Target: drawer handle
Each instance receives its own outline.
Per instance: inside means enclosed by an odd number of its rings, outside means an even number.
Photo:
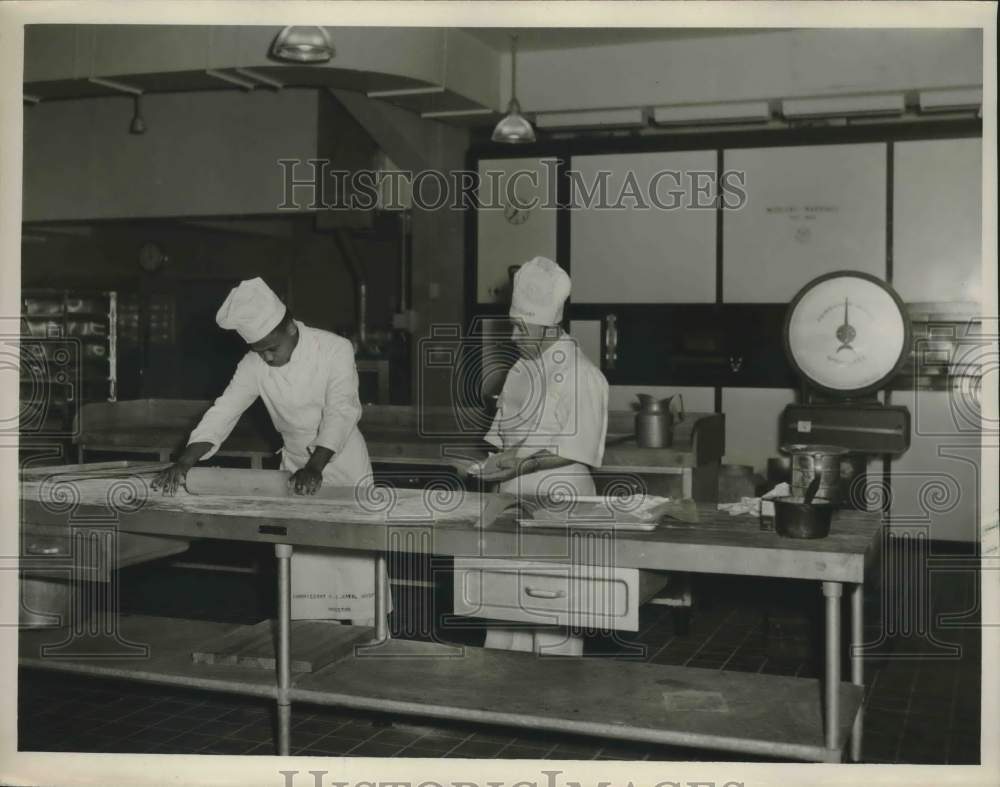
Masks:
[[[57,546],[43,546],[36,543],[32,543],[27,546],[26,551],[28,555],[56,555],[60,553],[60,548]]]
[[[562,598],[566,595],[564,591],[558,591],[538,589],[525,586],[524,591],[527,595],[535,598],[548,599],[553,599]]]

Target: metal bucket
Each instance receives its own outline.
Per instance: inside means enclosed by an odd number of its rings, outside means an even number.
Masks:
[[[821,481],[815,496],[829,501],[835,504],[840,504],[846,501],[842,483],[841,462],[848,453],[847,449],[830,445],[788,445],[781,449],[791,454],[791,491],[793,496],[803,497],[814,477],[820,476]]]

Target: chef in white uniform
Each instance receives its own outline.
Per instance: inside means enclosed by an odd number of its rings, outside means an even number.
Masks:
[[[310,327],[293,318],[282,302],[261,278],[243,281],[231,291],[215,317],[220,328],[236,330],[251,349],[238,364],[229,385],[202,418],[177,462],[154,479],[153,486],[173,495],[194,463],[213,456],[257,397],[261,397],[283,441],[281,468],[292,473],[288,482],[296,494],[314,494],[323,485],[353,487],[372,484],[372,471],[365,441],[357,426],[362,413],[352,342],[335,334]],[[292,618],[348,620],[360,625],[374,624],[374,558],[365,554],[296,548],[291,558]]]
[[[588,496],[596,494],[591,469],[602,464],[607,428],[608,384],[602,372],[560,328],[564,303],[570,293],[571,283],[565,271],[550,259],[537,257],[521,265],[514,277],[510,317],[514,320],[513,339],[521,356],[508,372],[497,405],[496,417],[484,439],[502,450],[473,471],[483,481],[500,483],[499,491],[517,495]],[[565,634],[544,628],[531,632],[490,628],[487,635],[486,647],[535,650],[544,645],[547,652],[580,653],[582,642],[568,640]]]

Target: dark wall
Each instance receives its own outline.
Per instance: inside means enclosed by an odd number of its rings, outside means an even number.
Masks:
[[[356,321],[354,280],[330,234],[314,232],[312,216],[254,219],[258,235],[187,224],[181,221],[107,222],[72,229],[38,225],[24,229],[33,239],[22,245],[22,289],[115,290],[124,309],[133,303],[145,316],[158,304],[167,304],[174,318],[169,337],[156,337],[141,327],[136,341],[129,341],[123,331],[119,347],[119,399],[146,397],[211,399],[223,390],[246,347],[235,333],[219,329],[215,322],[216,311],[230,289],[242,279],[260,276],[292,306],[296,317],[311,325],[351,336]],[[352,243],[369,281],[368,325],[387,329],[398,300],[398,238],[372,230]],[[169,258],[159,271],[148,273],[138,265],[138,249],[146,242],[155,242]]]

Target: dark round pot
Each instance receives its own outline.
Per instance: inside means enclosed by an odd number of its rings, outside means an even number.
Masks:
[[[815,539],[826,537],[830,531],[833,510],[835,506],[832,501],[820,498],[814,498],[811,503],[805,503],[803,497],[789,496],[774,499],[775,515],[775,530],[781,537]]]

